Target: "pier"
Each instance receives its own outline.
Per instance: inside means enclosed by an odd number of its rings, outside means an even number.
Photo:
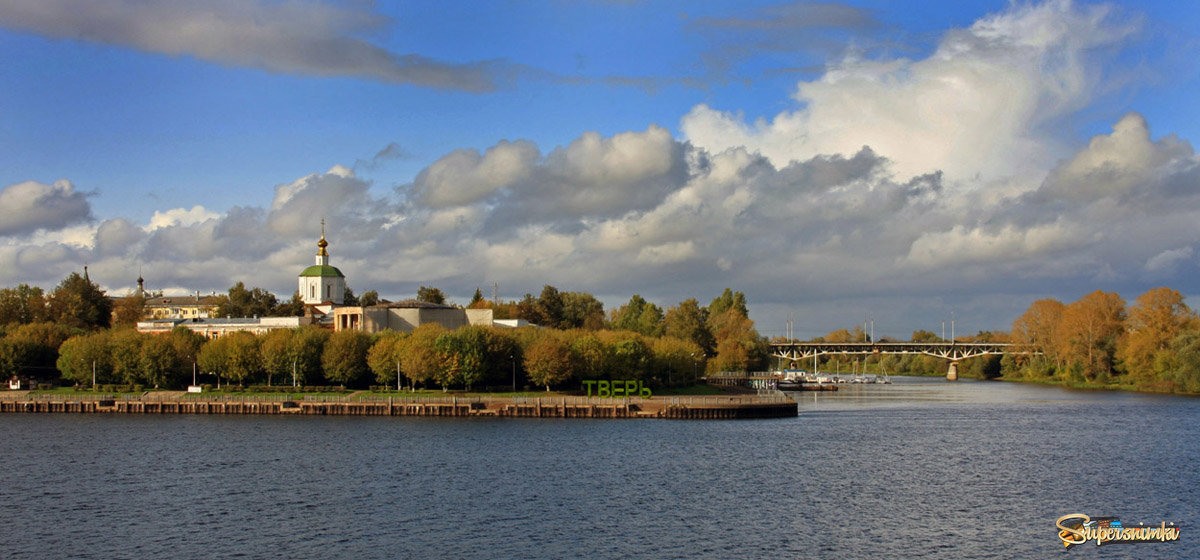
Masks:
[[[401,416],[424,417],[571,418],[741,419],[796,417],[798,412],[796,402],[784,395],[626,398],[622,399],[586,397],[414,397],[306,395],[296,399],[255,395],[200,398],[173,396],[159,399],[157,395],[91,395],[76,397],[50,394],[0,397],[0,413],[139,414],[295,415],[312,416]]]

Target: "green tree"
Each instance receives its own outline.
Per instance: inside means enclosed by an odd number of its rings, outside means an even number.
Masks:
[[[271,386],[275,377],[290,379],[293,369],[295,355],[291,352],[292,346],[292,340],[296,335],[295,331],[290,329],[278,329],[267,332],[259,338],[259,346],[263,371],[267,374],[267,385]]]
[[[142,340],[140,362],[140,378],[157,388],[168,385],[173,386],[177,385],[181,359],[169,338],[164,336],[149,336]]]
[[[597,330],[605,328],[605,317],[603,304],[590,293],[582,292],[562,292],[561,297],[563,303],[562,314],[562,328],[580,328],[588,330]]]
[[[268,316],[278,308],[277,298],[269,292],[261,288],[247,289],[243,282],[239,281],[229,289],[228,294],[221,299],[217,306],[217,317],[263,317]]]
[[[123,383],[129,385],[138,384],[143,381],[141,360],[142,350],[142,345],[145,336],[135,330],[127,328],[113,331],[110,340],[110,346],[112,353],[111,361],[113,366],[113,374]]]
[[[643,335],[652,337],[661,336],[664,329],[663,319],[664,315],[660,307],[643,299],[640,295],[635,294],[627,304],[615,310],[611,321],[613,329],[633,331]]]
[[[417,293],[417,301],[446,305],[446,298],[444,293],[440,289],[432,287],[420,286]]]
[[[703,350],[692,341],[670,336],[664,336],[650,341],[650,346],[653,362],[652,370],[660,385],[669,386],[685,384],[693,382],[698,372],[698,363],[703,360]]]
[[[365,379],[370,370],[366,360],[371,344],[370,336],[360,331],[354,330],[343,330],[332,334],[325,345],[322,357],[322,365],[325,372],[325,376],[330,382],[345,386],[353,386]]]
[[[262,359],[258,336],[245,331],[239,331],[223,336],[218,340],[224,340],[228,346],[228,360],[226,370],[228,378],[240,386],[245,386],[248,380],[255,379],[263,370]]]
[[[65,380],[74,382],[78,386],[92,386],[94,373],[96,384],[108,384],[114,382],[111,359],[113,353],[109,343],[112,331],[104,330],[91,333],[77,335],[68,339],[61,345],[56,365]]]
[[[359,297],[359,305],[365,307],[369,307],[379,304],[379,299],[378,292],[374,290],[368,290]]]
[[[222,377],[228,377],[228,370],[230,361],[229,340],[228,335],[207,341],[201,348],[197,356],[197,365],[202,371],[216,376],[218,385],[220,385]]]
[[[296,377],[295,382],[302,385],[309,384],[310,380],[319,381],[322,375],[322,363],[325,346],[330,337],[329,332],[316,326],[305,326],[295,330],[289,346],[289,356],[292,360],[293,373]]]
[[[606,374],[606,369],[610,359],[608,346],[595,334],[584,334],[574,338],[569,347],[573,361],[572,369],[578,378],[589,380],[603,378]]]
[[[183,326],[177,326],[169,333],[168,338],[179,360],[176,373],[176,379],[185,379],[189,382],[195,381],[199,382],[197,375],[199,354],[206,341],[204,336]]]
[[[912,333],[911,342],[940,342],[941,338],[938,334],[925,330],[917,330]]]
[[[305,307],[299,291],[295,291],[289,300],[279,302],[273,310],[271,315],[281,317],[298,317],[304,315]]]
[[[61,282],[50,295],[48,307],[48,317],[54,322],[68,326],[88,329],[95,328],[105,328],[110,326],[112,311],[112,302],[106,297],[105,292],[87,278],[76,273],[72,273]]]
[[[736,308],[729,308],[724,312],[724,316],[716,321],[723,326],[716,334],[716,357],[707,363],[711,371],[749,371],[761,366],[766,354],[765,345],[755,329],[752,321]]]
[[[468,305],[468,308],[477,308],[476,305],[483,301],[484,301],[484,297],[480,289],[477,287]]]
[[[368,366],[373,374],[376,382],[381,385],[399,388],[399,383],[403,377],[403,373],[400,368],[403,347],[402,340],[406,335],[396,331],[388,330],[380,334],[376,339],[368,352],[367,359]]]
[[[712,301],[708,307],[708,316],[711,321],[718,321],[722,318],[727,316],[726,311],[733,309],[737,311],[743,316],[748,317],[749,314],[745,296],[742,292],[734,292],[730,288],[726,288],[723,293]],[[723,326],[715,323],[710,323],[710,331],[715,333]]]
[[[543,326],[554,328],[565,328],[563,315],[564,307],[563,297],[555,287],[549,285],[545,285],[535,304],[539,315],[542,317]]]
[[[690,341],[698,346],[704,355],[709,354],[715,350],[715,339],[712,332],[708,326],[708,311],[699,305],[698,301],[694,298],[690,298],[667,310],[664,321],[664,333],[668,336]]]

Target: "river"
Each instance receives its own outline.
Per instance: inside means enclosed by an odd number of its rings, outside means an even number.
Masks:
[[[899,377],[893,385],[847,386],[836,393],[798,393],[799,417],[760,421],[554,420],[256,416],[0,415],[0,548],[10,558],[841,558],[1042,558],[1065,553],[1077,558],[1200,558],[1195,522],[1200,521],[1200,399],[1161,395],[1071,391],[1051,386]],[[1070,513],[1118,517],[1127,525],[1172,523],[1183,526],[1179,542],[1062,546],[1054,521]]]

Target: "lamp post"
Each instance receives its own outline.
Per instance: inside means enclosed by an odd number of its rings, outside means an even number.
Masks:
[[[516,379],[515,356],[511,354],[509,357],[512,364],[512,392],[515,393],[516,391]]]

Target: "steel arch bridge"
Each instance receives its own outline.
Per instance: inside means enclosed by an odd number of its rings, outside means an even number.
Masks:
[[[953,380],[957,379],[957,363],[962,360],[980,356],[1014,354],[1032,354],[1026,347],[1007,343],[974,342],[970,343],[950,342],[783,342],[785,343],[770,343],[772,356],[794,362],[798,362],[824,355],[899,354],[920,354],[945,359],[950,362],[947,379]]]

